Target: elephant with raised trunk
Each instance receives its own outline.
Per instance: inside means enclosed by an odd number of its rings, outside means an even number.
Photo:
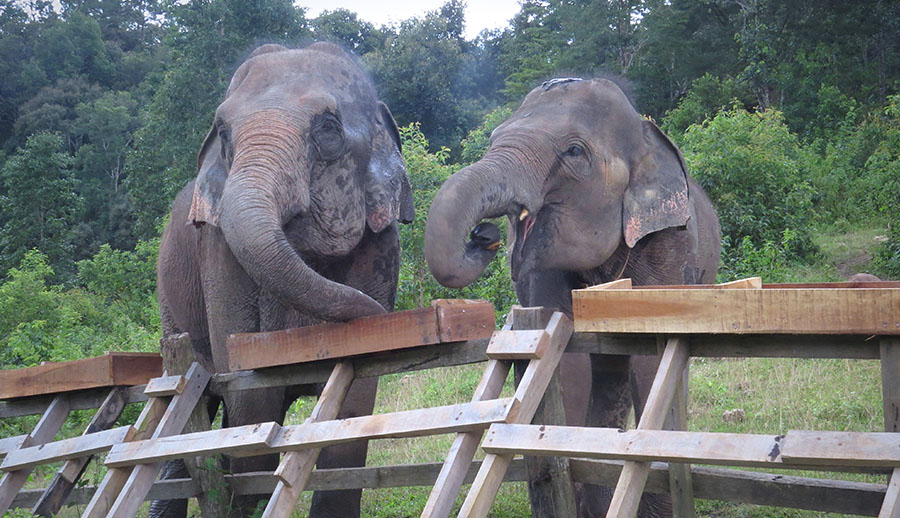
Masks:
[[[720,229],[715,211],[704,191],[689,177],[680,151],[651,121],[643,120],[617,85],[606,79],[581,80],[568,78],[549,81],[529,92],[519,109],[493,132],[489,149],[481,160],[453,174],[440,189],[430,206],[425,233],[425,255],[433,276],[445,286],[462,287],[473,282],[497,253],[500,233],[495,225],[481,220],[505,216],[509,219],[511,272],[520,304],[550,307],[572,315],[571,290],[623,278],[631,278],[636,285],[714,283],[720,251]],[[658,361],[655,357],[637,357],[566,354],[560,366],[566,417],[569,424],[624,428],[632,404],[639,419]],[[579,492],[579,515],[605,517],[610,490],[587,486]],[[644,498],[642,515],[666,515],[670,507],[665,498]]]
[[[164,334],[189,332],[195,355],[220,373],[228,370],[225,344],[228,334],[286,329],[328,321],[343,321],[393,310],[398,277],[400,252],[397,223],[413,220],[413,199],[403,160],[399,132],[387,107],[377,99],[374,88],[354,59],[337,46],[320,42],[305,48],[291,50],[275,44],[258,47],[234,74],[199,154],[197,178],[183,189],[174,202],[171,219],[162,237],[158,267],[158,291]],[[226,395],[224,417],[227,427],[270,421],[282,422],[291,398],[286,389],[259,389]],[[317,493],[313,499],[312,516],[358,516],[360,490]],[[341,411],[341,418],[372,413],[377,380],[354,380]],[[365,442],[325,449],[319,457],[318,467],[363,466],[367,447]],[[231,472],[274,470],[278,456],[231,460]],[[150,515],[184,515],[184,502],[155,502]],[[236,501],[241,512],[248,515],[256,500],[249,498]],[[173,476],[180,468],[174,463],[167,466],[166,475]]]

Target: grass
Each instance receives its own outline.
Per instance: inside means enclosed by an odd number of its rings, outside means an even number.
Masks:
[[[751,433],[783,433],[792,429],[862,431],[878,431],[883,429],[879,362],[863,360],[732,359],[693,358],[691,365],[688,429],[696,431]],[[375,412],[382,413],[469,401],[481,375],[484,365],[471,365],[384,376],[380,381]],[[803,268],[797,273],[803,281],[839,280],[858,272],[865,272],[878,236],[886,234],[883,228],[844,228],[827,229],[813,238],[825,256],[820,264]],[[367,462],[371,466],[442,461],[452,442],[452,435],[408,439],[371,441]],[[430,487],[369,490],[363,492],[363,516],[369,518],[418,516],[427,499]],[[697,500],[697,512],[700,517],[734,518],[752,517],[807,518],[833,515],[822,513]],[[529,516],[528,492],[524,483],[504,484],[489,516],[500,518]],[[291,408],[285,423],[296,424],[307,418],[315,403],[313,398],[301,398]],[[790,472],[794,475],[841,477],[851,480],[884,483],[884,477],[853,474],[827,474],[815,472]],[[40,467],[28,487],[46,486],[55,470],[49,467]],[[311,493],[305,492],[293,516],[308,516]],[[93,484],[102,477],[102,470],[92,463],[86,478]],[[726,421],[722,414],[739,409],[743,412],[743,420]],[[78,516],[79,508],[71,508],[59,516]],[[511,383],[508,379],[503,396],[512,395]],[[200,516],[196,506],[192,503],[189,514]],[[459,497],[456,504],[457,510],[463,499]],[[28,516],[27,512],[8,516]],[[146,505],[139,516],[146,516]]]

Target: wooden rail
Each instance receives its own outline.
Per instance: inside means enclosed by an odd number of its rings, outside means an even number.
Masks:
[[[615,445],[626,437],[649,437],[642,444],[675,444],[657,422],[668,410],[667,396],[655,396],[656,417],[627,434],[601,429],[582,430],[554,427],[553,407],[539,408],[540,396],[554,394],[555,363],[563,350],[596,354],[660,354],[659,329],[608,333],[583,331],[566,338],[552,338],[547,311],[519,309],[517,315],[489,341],[486,322],[468,325],[489,315],[484,305],[444,302],[419,311],[417,318],[390,316],[403,326],[375,334],[382,345],[364,339],[378,324],[356,322],[357,330],[336,326],[322,337],[310,328],[269,335],[276,343],[296,345],[301,335],[319,345],[333,343],[332,330],[354,343],[337,353],[305,353],[284,358],[291,365],[274,365],[278,355],[257,355],[267,367],[213,376],[208,383],[208,393],[329,382],[310,422],[286,427],[276,425],[185,434],[179,429],[193,405],[183,404],[176,421],[163,415],[173,413],[171,401],[182,396],[189,385],[186,378],[168,376],[153,380],[146,386],[116,388],[118,404],[150,400],[135,425],[85,439],[89,435],[52,443],[46,439],[60,418],[73,409],[97,408],[113,395],[108,387],[0,401],[0,418],[40,413],[47,417],[30,435],[0,438],[0,456],[9,470],[3,480],[47,459],[69,459],[60,476],[63,481],[88,462],[83,454],[109,449],[109,474],[98,488],[69,488],[71,492],[51,499],[57,507],[71,501],[89,505],[85,516],[128,515],[145,499],[191,497],[203,490],[197,479],[153,482],[160,460],[215,451],[243,454],[277,451],[286,452],[278,472],[225,476],[236,494],[273,494],[266,516],[284,516],[303,490],[413,486],[434,486],[423,516],[446,516],[462,484],[473,483],[462,510],[462,516],[481,516],[489,507],[502,480],[534,480],[534,473],[554,473],[546,479],[561,482],[552,487],[531,485],[550,506],[533,512],[565,517],[574,509],[567,480],[612,486],[626,474],[628,488],[640,482],[645,492],[668,493],[687,485],[694,497],[873,516],[895,501],[890,488],[900,485],[866,484],[691,466],[689,462],[710,462],[703,452],[691,457],[676,446],[663,456],[659,450],[621,456]],[[785,334],[769,327],[749,335],[744,328],[729,334],[692,334],[683,341],[670,340],[658,395],[664,389],[677,401],[680,391],[671,387],[684,377],[685,354],[696,356],[835,358],[882,359],[886,414],[900,414],[900,337],[852,334],[871,327],[853,326],[844,321],[826,337],[804,327]],[[406,420],[370,415],[337,425],[331,420],[342,399],[341,388],[351,378],[487,361],[485,373],[470,404],[406,412]],[[322,446],[355,438],[410,436],[450,431],[459,432],[444,464],[313,470],[316,449]],[[869,469],[890,471],[899,464],[880,447],[893,436],[838,436],[821,433],[819,441],[862,441],[873,446],[862,455],[830,447],[818,453],[789,448],[804,436],[792,431],[784,438],[760,436],[760,465],[841,470]],[[34,507],[46,490],[10,491],[0,481],[0,498],[11,497],[8,507]],[[520,388],[512,399],[497,399],[500,388],[514,362],[522,362]],[[897,287],[866,284],[849,290],[883,290],[874,298],[895,309]],[[487,426],[494,426],[485,442],[486,462],[471,463],[478,443]],[[525,440],[534,430],[528,424],[537,413],[551,435]],[[232,345],[259,352],[259,336],[233,338]],[[420,346],[396,337],[411,336],[406,327],[425,325]],[[839,290],[836,285],[762,287],[757,289]],[[565,433],[575,441],[552,447],[548,439]],[[783,445],[775,463],[766,459],[773,443]],[[537,456],[526,461],[511,460],[516,450]],[[603,451],[584,451],[583,444],[605,445]],[[900,423],[888,418],[886,429],[899,432]],[[626,508],[640,492],[632,490],[632,496],[620,499]],[[624,292],[624,281],[615,289],[594,289],[589,291]],[[688,295],[676,307],[693,307]],[[689,440],[713,441],[726,438],[698,438],[692,434]],[[568,454],[599,459],[567,459]],[[684,287],[701,294],[705,287]],[[721,453],[726,441],[710,450]],[[549,465],[546,454],[558,455]],[[681,462],[670,466],[657,459]],[[37,451],[42,440],[50,445]],[[748,452],[752,441],[741,443]],[[856,306],[845,304],[843,312]]]

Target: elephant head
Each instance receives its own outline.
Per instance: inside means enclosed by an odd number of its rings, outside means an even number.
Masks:
[[[449,287],[462,287],[474,281],[496,253],[500,233],[492,223],[479,223],[482,219],[508,216],[512,242],[510,259],[513,281],[532,271],[555,269],[580,273],[603,265],[620,246],[633,247],[642,237],[665,228],[685,226],[689,218],[687,171],[678,148],[650,121],[641,118],[619,87],[605,79],[582,80],[565,79],[549,81],[529,93],[519,109],[492,133],[490,148],[482,159],[450,176],[435,196],[428,215],[425,236],[425,257],[436,280]]]
[[[377,234],[395,221],[412,221],[412,196],[400,150],[400,137],[388,108],[377,100],[373,87],[354,60],[335,45],[318,43],[302,49],[290,50],[278,45],[265,45],[255,50],[235,72],[198,157],[198,173],[188,223],[218,226],[236,259],[258,285],[297,310],[328,320],[344,320],[385,311],[380,304],[360,291],[322,277],[303,258],[344,256],[359,243],[367,227]]]

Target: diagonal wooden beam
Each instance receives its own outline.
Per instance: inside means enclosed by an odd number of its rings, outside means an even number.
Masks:
[[[31,433],[21,444],[25,448],[50,442],[61,428],[70,410],[67,398],[63,394],[54,398]],[[6,512],[17,494],[24,484],[32,470],[30,467],[19,470],[5,473],[0,481],[0,515]]]
[[[506,419],[506,423],[520,423],[525,424],[531,422],[572,334],[572,322],[560,312],[555,312],[545,329],[551,338],[542,358],[530,361],[515,392],[514,398],[519,404],[517,411]],[[459,512],[458,517],[482,517],[486,516],[512,459],[512,455],[495,455],[489,454],[485,458],[479,471]]]
[[[421,514],[421,518],[443,518],[447,517],[463,483],[483,434],[483,430],[457,434],[449,451],[437,479],[433,486],[427,502]],[[485,371],[473,395],[472,402],[494,399],[500,395],[504,383],[508,376],[510,368],[509,362],[492,359],[488,361]],[[509,331],[513,328],[514,317],[511,311],[501,331]]]
[[[65,502],[91,460],[91,456],[83,457],[66,461],[57,473],[32,510],[34,515],[48,517],[56,515]],[[85,430],[84,435],[108,429],[114,425],[124,409],[126,402],[126,387],[114,387],[95,414]]]
[[[263,513],[262,518],[289,517],[312,472],[321,449],[309,449],[298,451],[290,451],[285,454],[275,474],[279,481]],[[344,361],[335,365],[331,375],[323,390],[311,415],[307,422],[329,421],[336,418],[354,378],[352,362]]]
[[[657,373],[652,385],[645,408],[637,428],[639,430],[657,430],[662,428],[690,357],[688,342],[685,337],[668,338]],[[622,518],[636,516],[641,495],[648,476],[650,467],[649,463],[626,462],[613,495],[609,510],[608,516]]]
[[[198,363],[194,363],[185,375],[187,381],[182,392],[170,399],[153,397],[149,399],[135,425],[136,432],[133,439],[158,438],[173,435],[181,432],[211,378],[211,374]],[[83,513],[83,518],[98,518],[106,516],[133,516],[158,475],[161,463],[109,470]]]

